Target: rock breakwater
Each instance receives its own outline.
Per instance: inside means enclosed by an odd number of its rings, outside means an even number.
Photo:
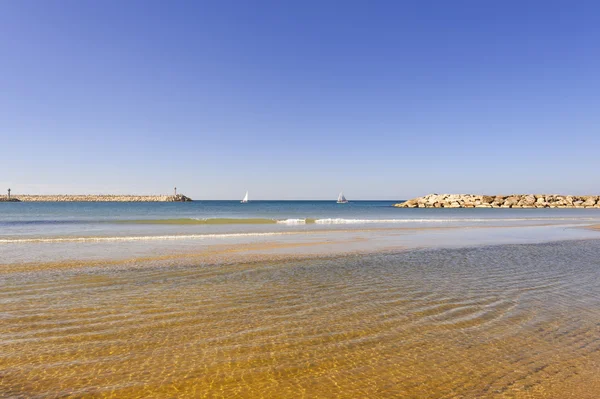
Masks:
[[[430,194],[425,196],[416,198],[400,203],[394,205],[395,207],[404,208],[600,208],[600,196],[595,196],[591,195],[587,196],[562,195],[548,194],[524,194],[502,195],[484,195],[462,194]]]
[[[129,195],[15,195],[11,195],[10,201],[17,202],[185,202],[192,201],[192,199],[181,194],[175,195],[161,195],[151,196]],[[0,196],[0,202],[8,200],[7,196]]]

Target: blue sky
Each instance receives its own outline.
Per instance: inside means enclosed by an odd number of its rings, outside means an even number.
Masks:
[[[11,187],[14,193],[167,193],[174,187],[197,199],[236,199],[249,189],[254,199],[334,199],[342,188],[349,199],[401,199],[433,192],[509,193],[515,192],[600,193],[600,4],[596,2],[538,1],[483,2],[479,1],[255,1],[0,1],[0,187]]]

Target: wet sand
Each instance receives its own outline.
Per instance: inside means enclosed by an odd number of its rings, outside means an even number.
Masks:
[[[178,258],[138,260],[116,265],[65,267],[59,263],[38,270],[22,269],[0,275],[0,300],[2,304],[0,397],[231,397],[450,398],[596,398],[600,392],[600,282],[597,240],[531,245],[514,245],[460,249],[412,250],[396,254],[355,254],[305,259],[263,258],[243,262],[234,254],[229,263],[211,264],[191,254]],[[228,249],[223,247],[217,257],[222,260]]]

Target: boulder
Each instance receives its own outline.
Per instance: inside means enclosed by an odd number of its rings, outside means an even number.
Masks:
[[[534,195],[527,195],[522,197],[521,201],[523,205],[531,206],[536,203],[536,199]]]
[[[493,202],[494,202],[494,197],[490,196],[483,195],[481,199],[481,203],[490,204]]]
[[[437,195],[434,195],[427,198],[427,202],[426,202],[428,206],[434,206],[435,203],[439,201]]]
[[[587,198],[582,204],[583,206],[590,207],[595,205],[597,201],[597,198],[592,196],[588,197]]]

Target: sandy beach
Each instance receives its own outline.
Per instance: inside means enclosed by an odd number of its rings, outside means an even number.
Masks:
[[[598,308],[596,256],[600,240],[458,249],[424,249],[390,253],[297,257],[276,250],[290,250],[291,246],[272,244],[214,248],[211,252],[113,261],[2,265],[0,297],[4,304],[4,322],[1,327],[3,380],[0,390],[4,396],[141,397],[203,396],[208,397],[297,397],[299,391],[307,397],[452,397],[595,398],[595,389],[600,388],[599,349],[597,340]],[[568,272],[576,266],[578,275]]]

